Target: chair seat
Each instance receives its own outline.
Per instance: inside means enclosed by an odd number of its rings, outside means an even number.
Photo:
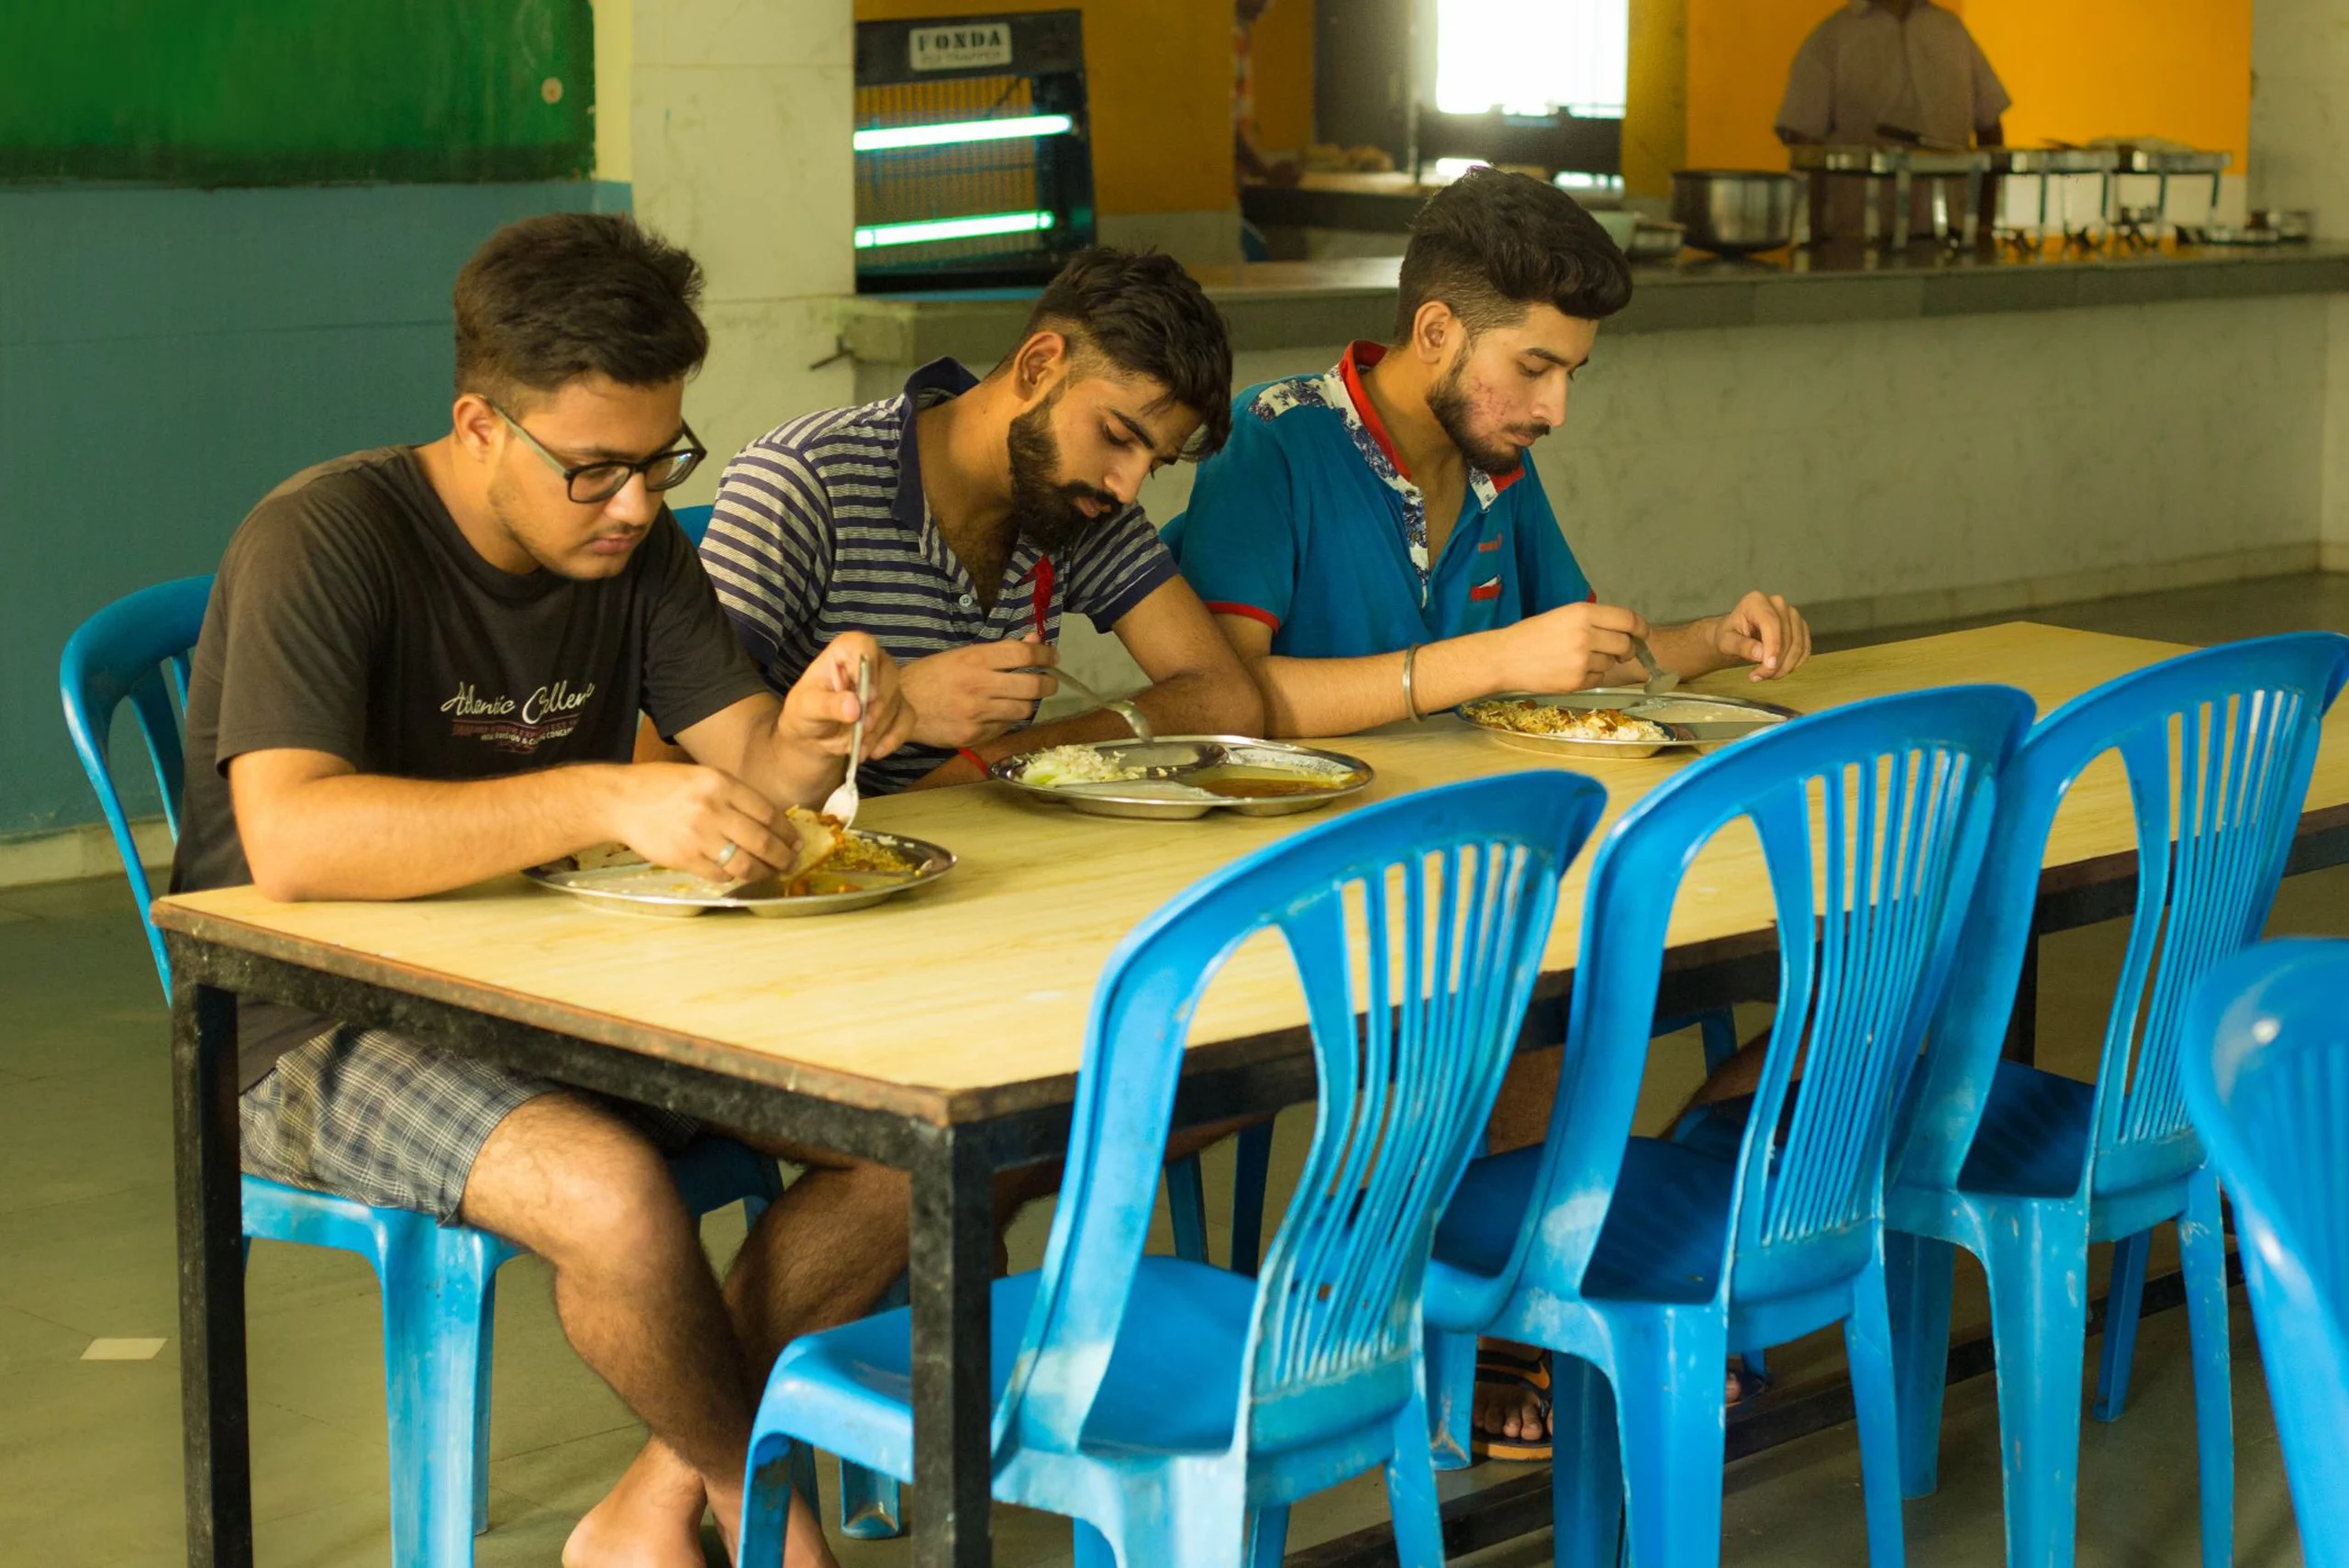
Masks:
[[[2019,1062],[2001,1059],[1997,1067],[1979,1128],[1960,1177],[1961,1189],[1987,1195],[2067,1196],[2077,1189],[2093,1109],[2093,1085]],[[1699,1108],[1674,1130],[1674,1140],[1685,1147],[1728,1160],[1735,1157],[1752,1104],[1751,1096],[1741,1096]],[[1905,1095],[1912,1103],[1922,1088],[1922,1074],[1912,1074]]]
[[[1959,1187],[1967,1192],[2029,1196],[2064,1196],[2077,1191],[2085,1162],[2095,1094],[2094,1085],[2004,1059],[1998,1062],[1976,1137],[1960,1173]]]
[[[1121,1335],[1084,1433],[1088,1451],[1140,1455],[1223,1452],[1230,1448],[1238,1407],[1241,1368],[1254,1304],[1254,1280],[1208,1265],[1153,1255],[1141,1260],[1126,1310],[1127,1322],[1150,1325],[1148,1335]],[[792,1341],[776,1367],[766,1399],[780,1429],[821,1438],[844,1457],[909,1479],[912,1448],[910,1308],[899,1307]],[[1041,1274],[1030,1272],[995,1282],[992,1296],[990,1398],[997,1401],[1021,1343]]]
[[[1718,1283],[1735,1173],[1734,1164],[1700,1151],[1656,1140],[1634,1139],[1628,1142],[1613,1200],[1582,1285],[1586,1297],[1674,1303],[1700,1303],[1713,1299]],[[1489,1279],[1505,1266],[1541,1164],[1539,1148],[1486,1158],[1472,1164],[1437,1232],[1434,1255],[1441,1267],[1431,1276],[1431,1315],[1441,1317],[1434,1299],[1449,1269]]]

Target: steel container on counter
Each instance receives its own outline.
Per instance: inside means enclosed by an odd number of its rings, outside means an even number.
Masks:
[[[1687,245],[1724,256],[1739,256],[1787,247],[1792,242],[1802,182],[1791,174],[1759,171],[1720,170],[1685,170],[1673,174],[1672,213],[1674,220],[1685,226]]]

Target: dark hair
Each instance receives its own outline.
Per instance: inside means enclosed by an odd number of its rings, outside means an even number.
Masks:
[[[572,380],[594,373],[631,387],[656,386],[681,379],[700,366],[707,352],[709,338],[696,311],[702,289],[702,270],[690,255],[618,214],[555,213],[523,219],[502,228],[479,249],[460,273],[454,290],[456,390],[504,400],[554,392]]]
[[[1399,274],[1396,338],[1408,339],[1419,308],[1432,299],[1447,305],[1473,337],[1489,328],[1516,325],[1534,304],[1550,304],[1568,317],[1598,321],[1623,309],[1633,287],[1627,258],[1597,221],[1561,189],[1535,178],[1486,166],[1474,169],[1432,196],[1416,214]]]
[[[1077,253],[1046,286],[1031,313],[1021,340],[1041,330],[1058,330],[1070,339],[1076,361],[1097,353],[1125,373],[1146,376],[1165,385],[1174,401],[1198,415],[1201,424],[1184,455],[1201,462],[1220,449],[1230,435],[1232,360],[1227,323],[1200,286],[1168,254],[1094,247]]]

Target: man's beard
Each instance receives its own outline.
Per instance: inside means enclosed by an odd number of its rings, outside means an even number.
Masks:
[[[1490,476],[1497,477],[1517,472],[1524,461],[1524,450],[1507,442],[1487,442],[1476,435],[1472,428],[1470,404],[1463,384],[1465,361],[1464,354],[1428,389],[1427,403],[1431,415],[1470,466]],[[1526,434],[1536,439],[1549,432],[1547,425],[1528,426]]]
[[[1011,421],[1008,440],[1011,482],[1011,514],[1020,539],[1048,554],[1065,550],[1122,509],[1115,495],[1092,485],[1059,482],[1060,452],[1048,418],[1057,395]],[[1106,508],[1100,517],[1089,517],[1076,506],[1079,500],[1092,500]]]

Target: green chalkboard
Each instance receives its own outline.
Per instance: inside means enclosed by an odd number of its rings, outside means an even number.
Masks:
[[[592,172],[594,62],[590,0],[21,0],[0,36],[0,180],[126,179],[210,186],[287,184],[333,181],[470,182],[577,177]]]

